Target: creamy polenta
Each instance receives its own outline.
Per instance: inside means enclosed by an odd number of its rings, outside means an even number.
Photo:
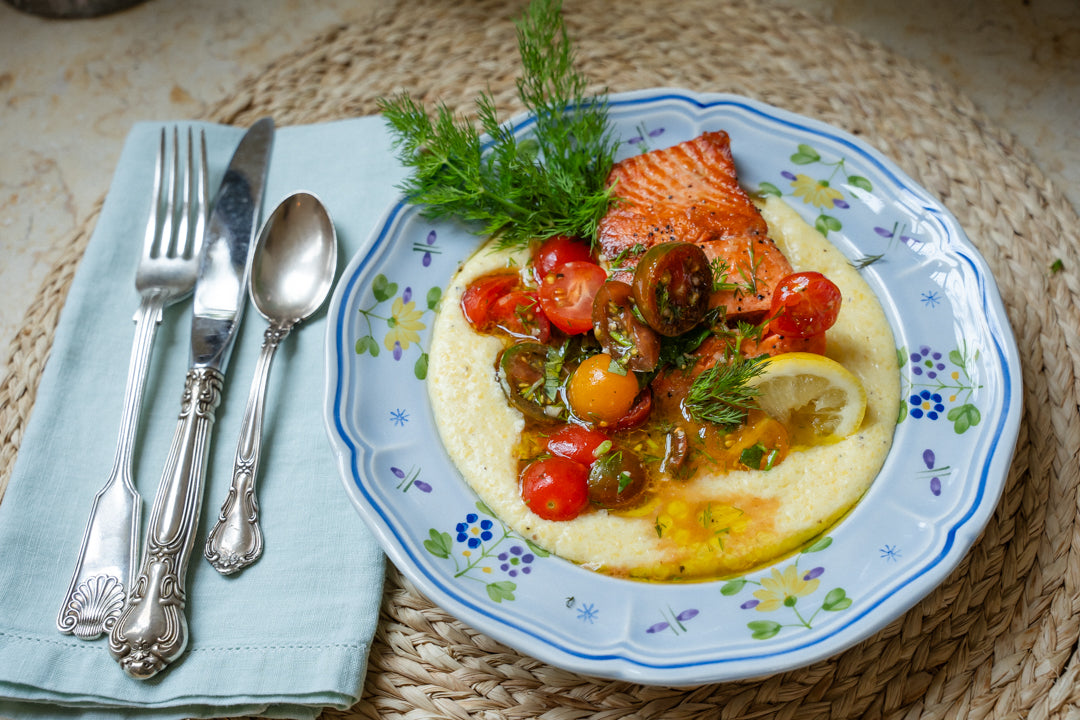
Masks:
[[[471,280],[503,267],[526,265],[528,254],[482,250],[465,263],[448,286],[434,326],[427,383],[435,420],[450,458],[482,501],[515,531],[553,553],[591,569],[620,576],[654,580],[700,580],[739,574],[794,550],[832,526],[862,497],[881,467],[892,443],[899,402],[899,377],[894,342],[886,316],[872,291],[845,257],[781,200],[772,197],[760,207],[772,237],[796,270],[817,270],[832,280],[842,290],[843,306],[836,324],[828,331],[828,354],[859,378],[867,393],[867,410],[860,430],[837,442],[795,450],[778,466],[762,471],[699,472],[692,478],[628,511],[593,510],[568,521],[545,521],[528,510],[519,493],[519,443],[525,422],[520,412],[509,405],[497,375],[496,359],[504,344],[500,338],[475,332],[461,311],[460,298]]]

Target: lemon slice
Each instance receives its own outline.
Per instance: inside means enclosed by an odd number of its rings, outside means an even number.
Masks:
[[[814,353],[794,352],[777,355],[767,361],[764,373],[751,380],[750,384],[759,390],[758,404],[764,412],[783,424],[788,429],[792,445],[814,445],[837,441],[854,432],[861,426],[866,407],[866,393],[858,378],[836,361]]]

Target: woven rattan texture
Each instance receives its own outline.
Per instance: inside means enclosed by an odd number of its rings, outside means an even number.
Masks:
[[[927,598],[878,634],[828,661],[767,678],[680,690],[590,679],[555,669],[501,645],[436,608],[392,567],[362,701],[348,712],[325,712],[323,718],[544,718],[550,720],[585,718],[1080,718],[1077,643],[1080,632],[1080,526],[1077,521],[1080,339],[1080,279],[1073,251],[1080,243],[1078,214],[1008,134],[993,126],[967,99],[928,72],[864,39],[791,10],[750,2],[640,0],[636,3],[567,0],[565,12],[583,71],[611,92],[665,85],[742,94],[825,121],[857,135],[890,157],[948,207],[989,262],[1001,289],[1022,352],[1025,412],[1016,455],[1003,498],[985,532],[959,568]],[[515,99],[516,43],[512,23],[524,2],[407,0],[379,12],[371,23],[333,29],[240,85],[207,119],[243,125],[269,113],[281,124],[300,124],[374,113],[377,99],[403,88],[428,103],[440,101],[467,113],[477,92],[489,87],[504,112],[520,111]],[[0,493],[10,472],[65,294],[96,217],[91,216],[43,287],[14,344],[0,396]],[[1056,258],[1065,258],[1065,270],[1050,272]]]

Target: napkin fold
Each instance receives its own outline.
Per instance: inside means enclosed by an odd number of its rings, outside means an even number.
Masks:
[[[140,123],[131,129],[100,216],[72,284],[5,497],[0,504],[0,717],[215,717],[234,715],[311,718],[324,707],[347,708],[359,699],[382,592],[384,557],[345,494],[323,423],[326,307],[292,332],[277,350],[268,391],[258,489],[265,545],[263,558],[234,577],[221,576],[201,556],[201,549],[229,487],[239,428],[266,322],[248,302],[212,433],[203,507],[188,579],[189,646],[183,656],[157,677],[144,682],[128,678],[108,653],[106,637],[89,642],[59,633],[54,625],[69,582],[92,501],[112,465],[138,299],[133,280],[148,212],[160,124]],[[324,201],[339,232],[339,271],[366,243],[405,174],[391,152],[390,138],[380,117],[371,117],[326,124],[277,129],[261,218],[267,218],[280,201],[298,190],[312,192]],[[169,309],[156,339],[137,440],[134,477],[143,499],[143,532],[176,424],[189,356],[191,304],[187,301]],[[244,129],[197,123],[207,134],[212,189],[217,187]]]

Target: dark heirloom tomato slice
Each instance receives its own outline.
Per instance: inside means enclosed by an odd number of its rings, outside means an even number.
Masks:
[[[842,300],[841,292],[835,284],[819,272],[810,271],[790,274],[782,279],[777,285],[772,298],[770,330],[778,335],[793,335],[797,337],[810,337],[824,332],[834,324],[838,316]]]
[[[550,324],[535,294],[519,290],[514,290],[497,299],[490,308],[489,315],[491,322],[511,335],[520,338],[532,338],[545,343],[550,337]]]
[[[638,395],[629,409],[614,425],[614,430],[628,430],[639,426],[645,422],[650,416],[652,408],[652,393],[650,387],[646,386]]]
[[[627,449],[621,448],[606,454],[593,464],[588,474],[588,495],[590,503],[597,507],[611,509],[629,507],[641,500],[647,481],[646,472],[641,462],[634,453]]]
[[[610,440],[605,434],[576,424],[566,424],[558,429],[548,436],[546,444],[547,451],[555,455],[568,458],[586,465],[591,465],[596,459],[596,452],[599,447]]]
[[[689,330],[699,323],[707,312],[712,285],[712,274],[708,259],[703,250],[694,243],[660,243],[649,248],[636,267],[632,287],[634,299],[639,311],[650,327],[665,336],[676,336]]]
[[[565,410],[556,393],[553,399],[546,391],[546,372],[548,352],[547,346],[536,342],[523,342],[514,345],[503,351],[499,360],[499,378],[509,402],[529,418],[545,422],[555,422]]]
[[[515,288],[519,281],[517,273],[509,272],[483,276],[472,281],[462,295],[461,306],[464,316],[477,331],[490,331],[493,325],[490,316],[490,310],[495,301]]]
[[[596,295],[592,310],[592,323],[595,337],[606,352],[631,371],[644,372],[654,370],[659,360],[660,342],[656,332],[634,315],[633,308],[632,287],[626,283],[618,281],[607,281]]]
[[[592,312],[594,298],[606,279],[606,272],[598,265],[592,262],[573,261],[565,263],[545,275],[540,282],[539,294],[541,306],[548,319],[559,328],[569,334],[578,334],[586,332],[592,328]]]
[[[531,462],[522,472],[520,480],[520,491],[522,499],[533,512],[545,520],[560,521],[572,520],[586,508],[589,502],[588,469],[585,465],[563,457],[556,456]]]
[[[588,243],[583,240],[562,235],[558,235],[547,239],[539,246],[533,255],[532,264],[537,283],[541,281],[544,277],[568,262],[594,262],[592,251]]]

